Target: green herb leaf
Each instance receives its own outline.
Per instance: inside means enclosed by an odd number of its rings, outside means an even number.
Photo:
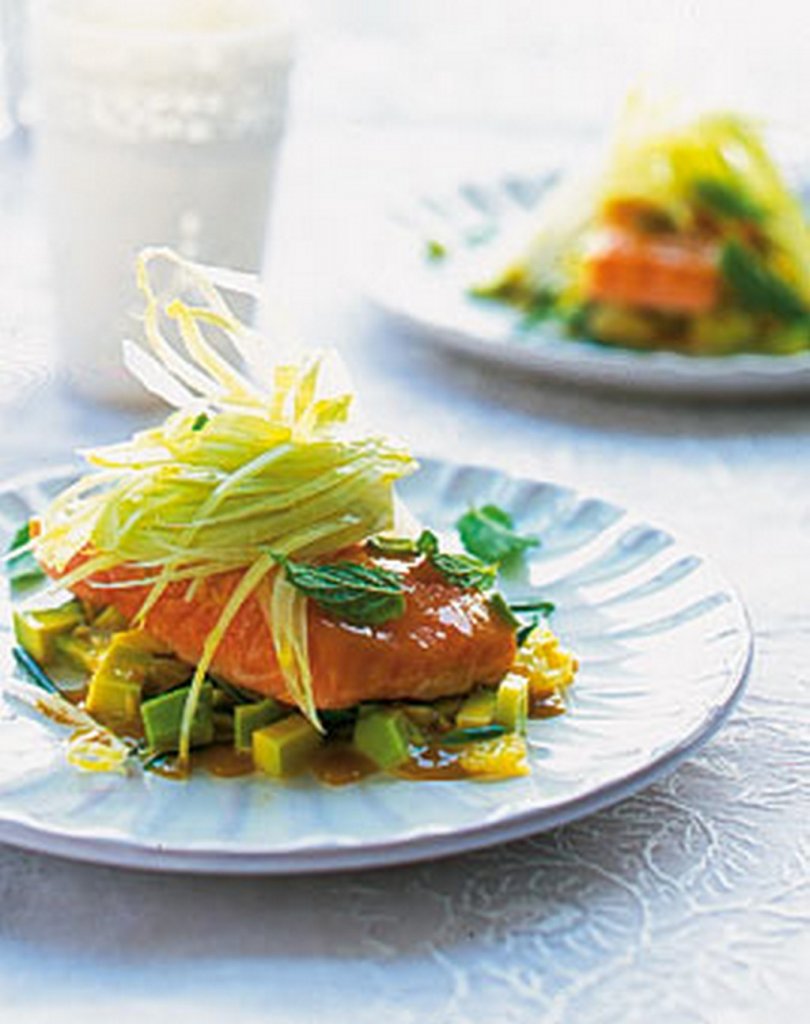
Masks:
[[[803,300],[793,287],[771,271],[756,253],[736,241],[729,241],[723,248],[720,259],[720,269],[727,283],[743,307],[754,312],[768,313],[790,320],[801,319],[808,316],[809,311]]]
[[[314,565],[294,562],[288,559],[279,559],[285,570],[287,580],[324,610],[342,620],[359,625],[377,625],[400,617],[406,611],[401,575],[385,569],[349,562]]]
[[[490,608],[506,622],[512,629],[517,630],[521,627],[521,622],[513,613],[508,603],[501,593],[497,592],[490,596],[489,602]]]
[[[43,580],[46,575],[37,562],[29,546],[31,541],[30,527],[27,522],[17,530],[10,544],[6,558],[6,571],[12,590],[26,588]]]
[[[494,723],[493,724],[453,730],[440,738],[440,744],[454,746],[494,739],[503,736],[508,730],[502,725]]]
[[[714,178],[699,178],[693,182],[692,188],[696,198],[714,213],[722,217],[762,224],[767,212],[749,196],[742,188]]]
[[[497,573],[497,566],[486,564],[473,556],[446,554],[440,552],[438,538],[430,531],[424,530],[417,541],[418,550],[425,555],[432,566],[452,585],[465,589],[487,589],[494,584]]]
[[[192,424],[191,429],[194,433],[200,431],[209,421],[209,415],[203,412],[198,415]]]
[[[439,541],[435,534],[428,530],[423,530],[417,541],[417,551],[429,558],[439,552]]]
[[[471,556],[439,553],[431,557],[431,563],[445,578],[450,584],[466,589],[486,589],[494,584],[498,567],[485,564]]]
[[[539,546],[539,541],[536,537],[522,536],[515,531],[512,517],[497,505],[489,504],[478,508],[473,508],[459,518],[456,524],[462,543],[469,553],[489,563],[500,562],[520,554],[528,548]]]

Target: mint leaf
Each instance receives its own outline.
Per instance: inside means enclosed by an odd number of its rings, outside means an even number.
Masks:
[[[428,530],[423,530],[417,541],[417,548],[418,552],[423,554],[430,559],[433,556],[439,551],[439,541],[435,534]]]
[[[402,616],[406,609],[401,576],[388,570],[347,561],[321,565],[299,563],[286,559],[280,559],[285,571],[287,580],[325,611],[337,618],[355,625],[378,625]]]
[[[474,557],[463,555],[453,555],[438,553],[429,559],[435,569],[441,573],[450,584],[465,589],[486,589],[494,584],[497,571],[497,566],[486,565]]]
[[[497,573],[497,566],[486,564],[474,556],[445,554],[440,552],[438,538],[430,531],[424,530],[417,542],[418,551],[425,555],[430,564],[452,585],[465,589],[486,589],[494,584]]]
[[[528,548],[539,546],[539,541],[536,537],[522,536],[515,531],[512,517],[506,512],[495,505],[490,504],[477,508],[473,508],[459,518],[456,524],[463,546],[471,554],[487,562],[502,562],[520,554]]]

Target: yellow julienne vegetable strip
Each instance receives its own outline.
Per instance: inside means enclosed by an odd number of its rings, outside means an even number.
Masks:
[[[246,572],[230,597],[211,632],[206,639],[200,660],[196,667],[184,709],[181,726],[179,756],[181,762],[187,762],[190,754],[190,744],[191,732],[205,677],[221,640],[233,619],[244,603],[259,586],[267,575],[275,566],[274,559],[269,555],[263,555]]]

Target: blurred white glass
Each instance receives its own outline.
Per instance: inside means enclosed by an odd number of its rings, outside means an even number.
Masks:
[[[0,0],[0,141],[23,132],[28,120],[26,106],[27,30],[28,0]]]
[[[135,405],[149,400],[145,391],[123,368],[121,338],[139,334],[136,318],[141,306],[134,282],[134,256],[145,245],[166,244],[205,262],[254,271],[261,269],[271,195],[284,124],[289,72],[292,59],[292,34],[285,6],[268,0],[42,0],[34,9],[35,86],[41,110],[38,143],[51,249],[57,332],[63,367],[74,389],[95,400]]]

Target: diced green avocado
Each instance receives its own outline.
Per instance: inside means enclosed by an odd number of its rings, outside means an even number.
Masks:
[[[108,677],[137,683],[149,696],[174,688],[187,681],[192,671],[188,665],[162,653],[163,648],[143,630],[130,630],[113,634],[109,639],[93,631],[91,636],[102,648],[93,677]]]
[[[112,722],[134,724],[138,722],[141,703],[141,687],[140,683],[111,675],[96,675],[91,679],[86,698],[87,711],[108,723]]]
[[[40,665],[49,665],[56,656],[56,638],[68,633],[83,621],[81,606],[77,601],[72,601],[58,607],[48,609],[19,611],[14,612],[14,630],[18,642]]]
[[[496,694],[494,690],[483,689],[474,692],[466,699],[456,716],[456,727],[460,729],[476,728],[492,724],[495,718],[496,704]]]
[[[119,610],[112,606],[107,606],[95,615],[92,621],[93,629],[111,633],[126,630],[128,624],[127,620]]]
[[[353,744],[355,748],[383,769],[395,768],[409,758],[409,738],[410,732],[408,718],[401,709],[379,709],[360,715],[355,726]]]
[[[323,740],[320,733],[301,715],[292,714],[273,723],[255,730],[252,734],[252,752],[255,767],[271,777],[280,778],[294,775],[306,766],[307,761]]]
[[[190,686],[186,686],[144,701],[141,705],[141,714],[146,739],[150,749],[155,752],[163,752],[177,750],[179,745],[182,720],[187,697],[190,691]],[[214,735],[214,726],[212,706],[212,685],[206,682],[202,686],[190,736],[192,746],[203,746],[212,742]]]
[[[64,657],[71,666],[83,672],[91,673],[95,671],[104,653],[104,648],[98,644],[94,642],[92,635],[80,635],[76,630],[66,634],[57,636],[55,640],[55,646],[58,653]]]
[[[256,703],[239,705],[235,707],[233,713],[234,745],[237,750],[248,751],[252,750],[252,735],[255,730],[271,724],[286,716],[288,712],[280,703],[269,698]]]

